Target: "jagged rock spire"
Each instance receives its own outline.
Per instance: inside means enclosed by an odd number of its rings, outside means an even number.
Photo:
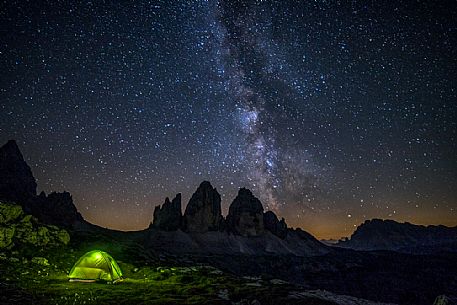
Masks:
[[[187,206],[184,215],[184,222],[183,227],[185,231],[192,232],[196,232],[219,231],[223,226],[223,218],[221,212],[221,199],[220,195],[214,187],[207,181],[203,181],[192,196]]]
[[[175,197],[170,203],[168,196],[165,200],[164,204],[161,206],[155,206],[154,212],[153,227],[163,230],[167,231],[171,231],[178,230],[181,226],[182,222],[181,199],[181,193],[178,193]]]
[[[36,196],[36,191],[37,185],[30,168],[24,160],[23,156],[14,140],[10,140],[0,148],[0,199],[2,200],[20,203],[24,203]]]
[[[269,231],[275,235],[281,238],[285,238],[287,234],[288,230],[287,229],[287,225],[285,222],[284,218],[280,219],[279,221],[275,213],[271,211],[267,211],[263,216],[263,220],[265,228],[265,229]]]
[[[38,197],[36,193],[37,184],[30,168],[25,161],[19,148],[14,140],[10,140],[4,146],[0,147],[0,200],[14,202],[21,205],[26,213],[30,213],[45,223],[58,225],[64,227],[70,227],[78,221],[83,221],[82,217],[78,212],[74,204],[71,196],[68,192],[58,193],[51,193],[48,197],[42,192]]]
[[[245,188],[241,188],[239,191],[237,196],[229,207],[229,212],[227,216],[227,227],[232,232],[244,236],[258,236],[264,232],[263,215],[263,207],[259,199],[254,196],[251,191]]]

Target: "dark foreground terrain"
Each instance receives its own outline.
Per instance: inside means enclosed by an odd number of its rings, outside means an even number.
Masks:
[[[1,304],[317,304],[377,304],[376,302],[400,304],[432,304],[437,296],[443,294],[451,295],[456,289],[457,260],[455,254],[423,255],[414,255],[391,252],[362,252],[344,249],[334,249],[327,254],[311,257],[285,256],[257,256],[179,255],[143,248],[144,240],[151,232],[146,231],[127,233],[104,230],[82,231],[71,231],[69,240],[62,229],[40,223],[32,217],[19,212],[15,219],[6,219],[8,227],[15,229],[8,246],[1,249],[0,266]],[[69,283],[66,277],[72,266],[81,255],[92,249],[101,249],[110,253],[117,259],[125,277],[124,281],[118,284],[98,283]],[[8,209],[15,206],[1,203],[3,214]],[[2,239],[4,247],[8,237],[4,233]]]
[[[322,305],[349,304],[377,304],[371,302],[318,290],[313,290],[269,276],[264,276],[245,270],[250,276],[242,276],[227,265],[225,271],[211,265],[210,260],[221,260],[215,257],[180,257],[158,253],[143,249],[140,242],[145,237],[147,232],[122,233],[105,230],[98,230],[78,232],[65,230],[55,226],[43,224],[30,215],[25,214],[20,206],[8,203],[0,203],[0,289],[0,304],[167,304],[309,304]],[[71,268],[78,258],[86,252],[94,249],[100,249],[111,253],[117,260],[124,274],[124,280],[118,284],[103,283],[69,283],[67,276]],[[249,261],[241,258],[234,258],[233,264],[240,267]],[[224,260],[224,264],[231,264],[229,260]]]

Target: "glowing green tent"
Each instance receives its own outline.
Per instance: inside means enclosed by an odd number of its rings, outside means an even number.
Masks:
[[[68,277],[72,281],[92,282],[96,281],[101,280],[112,282],[116,282],[122,279],[122,272],[115,260],[107,253],[99,250],[93,250],[83,255],[76,263],[71,270]]]

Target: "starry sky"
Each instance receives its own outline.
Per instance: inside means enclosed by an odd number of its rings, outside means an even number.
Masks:
[[[151,223],[153,207],[179,192],[183,193],[183,207],[202,180],[209,180],[221,194],[224,215],[240,187],[249,187],[266,208],[285,218],[289,226],[302,228],[321,238],[337,238],[350,235],[357,225],[369,218],[386,218],[423,224],[457,225],[457,6],[455,1],[270,1],[266,0],[86,1],[9,1],[0,3],[0,143],[16,139],[38,182],[39,191],[69,191],[83,216],[95,224],[122,230],[135,230],[147,227]]]

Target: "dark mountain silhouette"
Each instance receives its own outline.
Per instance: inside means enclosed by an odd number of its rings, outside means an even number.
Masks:
[[[156,206],[154,210],[153,217],[153,227],[163,230],[168,231],[174,231],[180,229],[182,226],[181,196],[181,195],[179,192],[171,202],[167,196],[164,203],[162,206]]]
[[[9,140],[4,146],[0,147],[0,200],[23,203],[36,196],[36,191],[37,185],[30,168],[24,160],[23,156],[14,140]]]
[[[182,216],[181,207],[181,194],[177,194],[171,202],[167,196],[163,205],[156,206],[154,210],[152,228],[167,231],[174,231],[179,229],[186,232],[201,233],[213,231],[226,231],[236,235],[248,237],[258,236],[263,234],[267,231],[283,239],[286,237],[288,229],[284,219],[278,220],[277,216],[271,211],[264,212],[263,206],[259,199],[255,197],[249,189],[241,188],[229,208],[229,212],[225,220],[221,213],[221,204],[220,195],[215,188],[214,189],[209,181],[203,181],[192,196],[186,207],[186,212]]]
[[[401,223],[391,220],[372,219],[374,220],[368,220],[359,226],[353,234],[350,239],[341,241],[337,243],[338,246],[360,250],[388,250],[410,252],[421,253],[440,249],[457,251],[457,227],[436,226],[432,225],[426,226],[416,225],[409,223]]]
[[[31,214],[44,223],[58,225],[62,227],[68,228],[79,222],[84,222],[83,218],[77,210],[74,204],[71,196],[68,192],[58,193],[53,192],[47,196],[43,191],[38,197],[36,193],[37,184],[30,168],[25,161],[19,148],[14,140],[10,140],[4,146],[0,147],[0,200],[8,202],[14,202],[20,204],[26,213]]]
[[[220,195],[210,182],[203,181],[192,196],[186,208],[186,212],[181,217],[181,197],[179,193],[171,203],[167,197],[164,204],[155,208],[153,223],[147,231],[148,233],[145,243],[146,248],[164,253],[186,253],[210,255],[232,255],[247,254],[251,255],[286,254],[301,256],[318,255],[328,253],[330,249],[318,241],[310,234],[299,229],[295,230],[288,229],[283,218],[280,222],[276,215],[270,211],[264,213],[262,204],[247,188],[241,188],[229,208],[229,212],[226,219],[222,216]]]
[[[221,212],[221,196],[214,187],[207,181],[203,181],[192,196],[188,203],[184,214],[183,229],[188,232],[199,232],[201,233],[211,231],[218,231],[223,229],[223,218]]]
[[[285,238],[287,234],[288,230],[287,225],[284,218],[283,217],[280,221],[278,218],[275,213],[271,211],[267,211],[267,212],[263,214],[263,222],[266,230],[270,231],[273,234],[281,238]]]
[[[328,247],[322,244],[306,231],[288,229],[284,219],[279,221],[276,215],[270,211],[264,214],[262,203],[247,189],[242,187],[230,207],[226,220],[221,213],[221,197],[217,190],[207,181],[203,181],[189,200],[183,216],[181,210],[181,194],[177,194],[171,202],[167,197],[164,204],[155,208],[153,222],[149,229],[143,232],[145,245],[147,249],[170,253],[219,254],[248,254],[253,255],[276,254],[291,254],[301,256],[324,254],[329,252]],[[46,194],[42,191],[37,197],[36,190],[36,182],[31,170],[25,161],[15,141],[10,141],[0,149],[0,184],[0,199],[5,201],[16,202],[21,205],[26,213],[30,213],[44,223],[78,230],[98,232],[110,232],[110,230],[101,228],[86,222],[77,210],[69,192]]]
[[[241,188],[238,193],[237,197],[233,201],[229,208],[229,212],[227,216],[227,225],[230,231],[243,236],[257,236],[262,234],[265,232],[265,228],[263,220],[264,209],[259,199],[254,196],[251,191],[245,188]]]

